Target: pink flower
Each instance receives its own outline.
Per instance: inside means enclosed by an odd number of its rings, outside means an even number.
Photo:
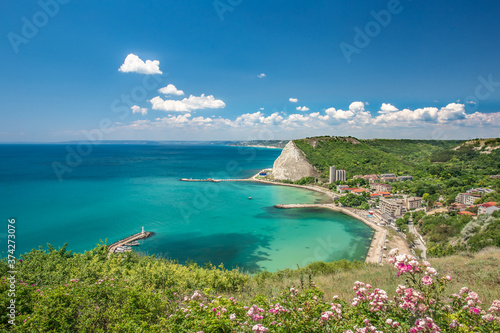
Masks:
[[[422,278],[422,283],[425,285],[431,285],[433,282],[433,280],[431,276],[430,276],[427,275]]]
[[[261,324],[258,324],[252,327],[252,331],[259,332],[267,332],[270,330],[268,329]]]
[[[469,309],[469,310],[471,314],[473,313],[477,315],[480,314],[480,309],[472,307]]]

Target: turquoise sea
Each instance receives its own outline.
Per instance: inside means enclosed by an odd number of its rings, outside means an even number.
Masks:
[[[193,260],[201,264],[208,262],[218,265],[223,262],[226,267],[240,267],[251,272],[292,268],[305,265],[315,260],[331,261],[342,258],[364,260],[374,231],[350,216],[322,209],[277,209],[272,206],[281,203],[311,203],[328,202],[328,198],[322,194],[302,189],[248,182],[225,182],[215,183],[181,182],[179,178],[246,178],[265,168],[271,167],[281,150],[212,145],[178,144],[123,144],[86,146],[58,144],[50,145],[0,145],[0,216],[4,231],[0,233],[0,254],[7,256],[7,219],[16,218],[16,256],[47,243],[60,246],[67,242],[70,250],[81,252],[93,248],[101,239],[110,243],[140,231],[142,226],[156,235],[143,241],[137,249],[141,252],[169,257],[180,261]],[[59,180],[54,169],[54,165],[64,172]]]

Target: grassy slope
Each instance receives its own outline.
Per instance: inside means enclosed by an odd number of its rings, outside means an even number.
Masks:
[[[462,254],[441,258],[429,259],[432,266],[436,268],[440,275],[449,275],[453,277],[446,294],[457,293],[461,287],[466,286],[478,293],[485,304],[489,304],[495,299],[499,299],[500,295],[500,249],[490,248],[475,254]],[[396,287],[400,284],[405,284],[404,279],[395,276],[395,269],[389,265],[382,266],[368,265],[361,269],[355,269],[326,274],[321,274],[312,278],[319,288],[325,292],[325,297],[330,298],[336,295],[347,301],[351,300],[354,296],[352,288],[355,281],[361,281],[388,292],[389,296],[394,296]],[[258,284],[256,279],[250,280],[246,288],[246,292],[240,294],[237,298],[250,300],[256,294],[270,295],[291,285],[300,286],[300,278],[296,276],[281,278],[275,273],[264,283]],[[307,274],[303,278],[307,283]]]
[[[63,285],[73,278],[92,283],[105,276],[121,279],[125,278],[132,285],[142,288],[150,287],[159,289],[170,288],[182,293],[209,288],[216,294],[234,296],[241,301],[248,301],[259,294],[272,296],[291,286],[308,285],[309,275],[325,293],[327,298],[336,295],[347,301],[354,297],[352,290],[353,283],[358,280],[386,290],[392,296],[397,285],[406,283],[403,279],[396,277],[395,270],[391,265],[382,266],[357,262],[339,261],[331,263],[317,262],[300,269],[280,271],[273,273],[266,272],[254,275],[249,275],[237,270],[225,270],[214,266],[202,267],[195,264],[187,265],[180,265],[168,260],[155,258],[151,256],[143,257],[131,253],[124,259],[120,259],[123,255],[114,255],[107,260],[106,247],[100,247],[82,254],[71,254],[54,250],[50,252],[36,251],[24,256],[25,262],[18,266],[17,278],[43,289]],[[463,254],[429,260],[441,275],[451,275],[454,279],[449,292],[457,292],[462,286],[467,286],[481,295],[487,303],[500,298],[500,248],[489,248],[474,254]],[[0,269],[0,277],[8,277],[6,264],[1,264]]]

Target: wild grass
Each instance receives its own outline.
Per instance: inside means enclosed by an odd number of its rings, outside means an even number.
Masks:
[[[442,258],[428,259],[432,266],[436,268],[440,276],[450,275],[453,279],[444,294],[449,295],[453,293],[458,293],[461,288],[466,286],[480,295],[482,303],[490,305],[494,299],[500,299],[500,249],[494,248],[489,248],[475,254],[465,253]],[[395,276],[396,271],[389,263],[383,266],[370,265],[324,274],[316,274],[310,277],[321,290],[325,292],[325,297],[330,299],[335,295],[346,301],[350,301],[355,295],[352,289],[355,281],[360,281],[371,284],[375,288],[380,288],[386,291],[390,297],[394,296],[396,287],[400,284],[405,285],[405,278]],[[306,270],[300,273],[285,277],[275,273],[263,279],[257,275],[247,283],[243,290],[236,297],[242,300],[249,301],[257,295],[274,296],[285,288],[303,286],[308,287],[309,275]]]

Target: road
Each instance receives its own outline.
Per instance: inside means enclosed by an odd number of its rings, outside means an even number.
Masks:
[[[422,237],[415,228],[413,222],[411,221],[409,221],[409,232],[413,233],[415,236],[415,244],[418,249],[422,250],[422,258],[424,259],[428,258],[426,256],[427,249],[425,245],[422,241],[423,239]]]

